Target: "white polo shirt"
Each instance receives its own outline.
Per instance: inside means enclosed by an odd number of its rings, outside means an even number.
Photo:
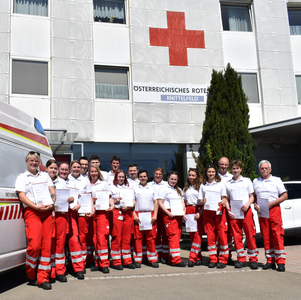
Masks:
[[[130,188],[130,187],[123,184],[122,186],[121,186],[117,184],[117,186],[116,186],[112,184],[113,185],[109,185],[110,191],[111,191],[111,195],[114,201],[115,202],[115,201],[119,196],[120,198],[120,190],[123,189],[129,189],[129,188],[133,190],[133,188]],[[115,208],[119,208],[118,209],[121,207],[120,202],[119,203],[114,203]],[[134,193],[133,195],[133,200],[134,198]]]
[[[206,191],[219,192],[221,197],[223,196],[227,196],[225,184],[222,182],[217,182],[215,181],[211,184],[210,185],[207,181],[205,185],[203,184],[201,184],[199,192],[199,199],[207,198],[206,197]]]
[[[222,182],[225,183],[231,179],[232,179],[233,175],[227,171],[228,172],[224,175],[221,175],[219,172],[218,174],[220,177]]]
[[[48,186],[54,186],[52,181],[48,173],[39,171],[36,175],[34,175],[28,171],[24,171],[26,172],[19,174],[16,180],[15,187],[15,188],[17,192],[24,192],[27,198],[35,204],[36,204],[32,187],[33,182],[34,183],[41,183],[46,182]],[[23,203],[24,207],[27,207],[27,205]]]
[[[115,174],[110,171],[108,172],[107,173],[106,180],[109,185],[113,185],[113,182]]]
[[[250,179],[246,177],[241,176],[239,180],[240,181],[235,181],[233,178],[230,180],[226,182],[226,186],[227,196],[231,200],[243,200],[243,204],[247,203],[249,200],[250,194],[254,193],[253,185]]]
[[[142,186],[141,184],[138,184],[133,187],[134,191],[135,203],[135,210],[140,212],[147,211],[154,211],[154,201],[155,191],[152,185],[147,184],[146,186]]]
[[[254,191],[257,197],[265,199],[269,199],[269,202],[273,202],[273,201],[277,200],[282,193],[286,192],[286,190],[283,183],[279,177],[275,177],[271,175],[268,179],[264,179],[261,177],[254,179],[253,183]]]
[[[106,181],[107,179],[108,173],[105,171],[100,170],[102,177],[103,175],[103,180]]]
[[[155,191],[155,199],[159,198],[158,197],[158,193],[161,187],[163,186],[167,186],[168,184],[167,182],[163,180],[159,183],[157,183],[153,180],[152,182],[148,183],[149,185],[153,186],[153,187]]]
[[[73,185],[73,187],[77,188],[79,194],[84,193],[89,193],[92,191],[90,182],[87,177],[83,177],[81,174],[79,177],[75,178],[71,175],[73,174],[69,174],[68,178],[71,185]]]
[[[187,201],[187,205],[201,205],[199,198],[199,191],[194,188],[196,187],[190,186],[189,187],[183,195],[184,199]]]
[[[166,209],[170,209],[170,199],[179,199],[183,200],[183,197],[178,194],[176,189],[168,184],[167,185],[163,185],[159,190],[157,195],[158,199],[162,199],[164,200],[163,205],[164,205]],[[181,190],[181,194],[183,194],[182,190],[180,189]]]
[[[96,191],[109,191],[110,193],[110,188],[107,182],[106,181],[102,181],[98,179],[96,183],[93,185],[91,184],[92,193],[92,197],[96,197]]]
[[[135,179],[137,180],[132,180],[131,178],[127,178],[127,180],[129,184],[130,188],[131,187],[137,186],[140,182],[138,178]]]

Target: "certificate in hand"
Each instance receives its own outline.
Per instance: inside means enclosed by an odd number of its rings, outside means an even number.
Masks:
[[[170,199],[170,203],[171,213],[175,216],[182,216],[184,215],[182,199],[180,198],[172,198]]]
[[[119,190],[120,192],[120,196],[122,199],[120,201],[120,205],[122,206],[133,207],[133,202],[134,196],[133,189],[131,188],[123,188]]]
[[[244,213],[245,212],[241,211],[241,207],[243,206],[243,200],[232,200],[230,201],[231,207],[231,212],[235,215],[235,219],[244,219]]]
[[[205,210],[218,211],[219,207],[219,205],[218,205],[221,201],[221,197],[220,192],[210,191],[206,191],[205,195],[206,201],[204,208]]]
[[[187,220],[186,221],[186,231],[189,232],[196,232],[198,231],[197,220],[195,220],[195,214],[189,214],[187,215],[186,216]]]
[[[91,193],[82,193],[80,199],[79,197],[79,202],[81,206],[79,210],[78,209],[78,213],[91,213],[92,211],[92,206]]]
[[[69,188],[70,190],[70,197],[73,197],[74,198],[74,202],[70,203],[70,207],[71,209],[75,207],[78,203],[78,189],[74,188]]]
[[[42,204],[45,205],[49,205],[53,204],[53,200],[51,198],[48,186],[46,182],[41,182],[43,183],[33,183],[32,186],[34,196],[36,204],[38,205]]]
[[[56,198],[55,207],[55,211],[62,212],[68,212],[69,206],[68,199],[70,196],[70,190],[68,189],[56,189]]]
[[[110,192],[106,190],[97,190],[96,193],[97,201],[96,199],[95,206],[94,204],[96,210],[107,210],[109,207],[109,198]]]
[[[257,198],[257,203],[260,209],[260,211],[258,211],[258,216],[263,218],[267,218],[271,217],[269,215],[269,199],[259,198]]]
[[[150,230],[152,229],[151,218],[151,212],[146,212],[144,213],[139,213],[139,217],[138,215],[140,221],[139,226],[139,230],[141,231],[146,230]]]

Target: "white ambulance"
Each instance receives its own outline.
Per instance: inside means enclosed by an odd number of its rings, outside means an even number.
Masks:
[[[45,165],[48,159],[52,158],[52,152],[44,131],[39,121],[35,118],[25,113],[10,105],[0,101],[0,273],[25,263],[26,240],[22,210],[14,188],[17,175],[28,169],[24,159],[29,151],[34,151],[40,153],[41,160],[40,167],[40,171],[45,171]]]

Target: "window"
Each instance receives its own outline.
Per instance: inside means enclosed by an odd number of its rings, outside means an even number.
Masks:
[[[21,60],[12,60],[12,93],[20,94],[43,95],[48,95],[48,62],[29,61]]]
[[[251,73],[238,73],[239,76],[240,74],[242,81],[242,86],[245,93],[248,98],[248,103],[259,103],[258,85],[257,80],[257,74]]]
[[[13,11],[14,13],[25,14],[43,16],[48,16],[48,0],[13,0]]]
[[[128,68],[122,68],[100,67],[95,67],[95,80],[96,98],[117,99],[129,99],[128,78]]]
[[[126,20],[125,19],[125,0],[93,0],[94,10],[94,21],[97,22],[101,22],[116,23],[125,24]]]
[[[301,35],[301,8],[297,9],[298,8],[289,8],[288,10],[288,14],[290,30],[290,34],[293,35]]]
[[[297,94],[298,100],[298,104],[301,104],[301,75],[297,75],[296,77],[295,75],[296,81]]]
[[[221,4],[221,12],[222,16],[223,30],[228,31],[252,31],[251,23],[250,20],[249,7],[247,6],[235,6],[225,5]]]

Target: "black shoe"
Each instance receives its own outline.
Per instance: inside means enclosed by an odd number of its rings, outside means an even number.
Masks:
[[[246,262],[236,261],[235,264],[235,268],[242,268],[247,266]]]
[[[49,283],[53,284],[54,283],[56,282],[56,278],[49,278]]]
[[[135,265],[132,263],[131,263],[127,265],[124,265],[125,268],[131,269],[135,269]]]
[[[209,268],[215,268],[216,267],[216,263],[212,262],[209,262],[208,267]]]
[[[159,268],[159,264],[157,262],[153,262],[152,264],[151,262],[151,267],[155,268]]]
[[[104,273],[110,273],[110,271],[108,267],[104,267],[100,270]]]
[[[99,267],[95,265],[93,266],[91,266],[90,269],[92,272],[97,271],[99,271]]]
[[[285,265],[283,264],[278,264],[278,266],[277,271],[281,272],[285,272]]]
[[[196,264],[192,261],[189,261],[188,263],[188,267],[194,267],[195,265]]]
[[[57,275],[56,279],[60,282],[67,282],[67,277],[64,275]]]
[[[123,266],[121,265],[117,265],[112,267],[116,270],[123,270]]]
[[[255,262],[250,262],[250,268],[256,270],[254,269],[258,269],[258,263],[254,261]]]
[[[186,265],[182,260],[180,263],[173,265],[175,267],[186,267]]]
[[[141,263],[139,262],[135,262],[135,267],[137,268],[141,268]]]
[[[220,269],[227,267],[226,266],[226,264],[222,263],[217,263],[217,268]]]
[[[76,273],[76,275],[77,279],[82,280],[85,278],[84,273],[84,271],[80,271]]]
[[[37,279],[32,280],[30,279],[29,278],[28,285],[33,286],[38,286]]]
[[[230,258],[229,257],[227,264],[228,265],[232,265],[233,266],[235,264],[233,260]]]
[[[46,290],[51,290],[52,288],[50,283],[46,281],[42,283],[43,284],[38,285],[38,287],[43,289]]]
[[[168,262],[169,261],[165,258],[161,258],[161,263],[163,264],[167,264]]]
[[[202,260],[197,260],[195,264],[197,266],[203,265],[202,264]]]
[[[275,264],[269,263],[265,263],[267,264],[263,265],[262,269],[265,270],[272,269],[276,269],[276,268]]]

